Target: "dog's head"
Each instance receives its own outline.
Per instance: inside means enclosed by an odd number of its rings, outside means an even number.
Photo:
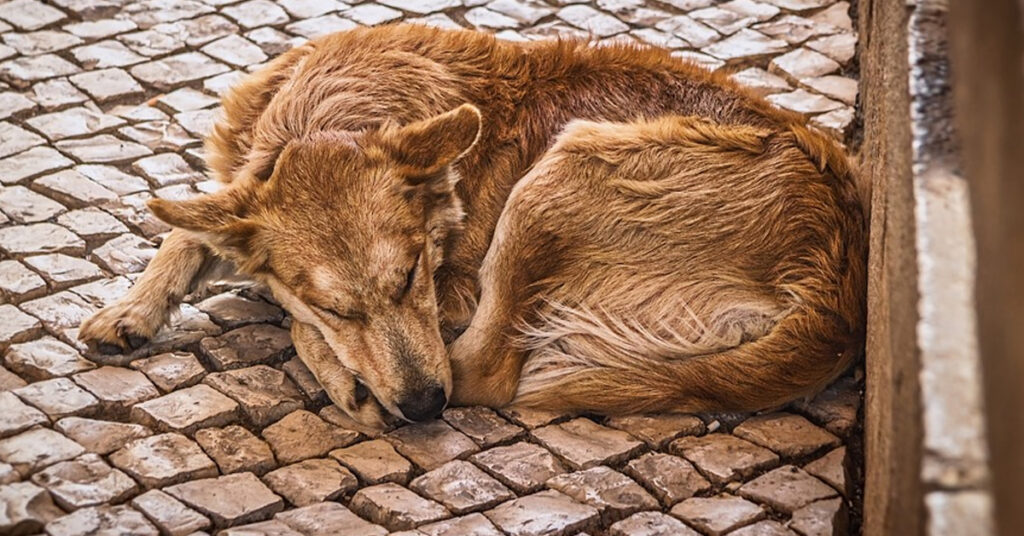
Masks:
[[[368,388],[378,402],[392,414],[415,422],[435,417],[443,409],[451,392],[451,372],[440,333],[433,275],[442,261],[443,244],[452,229],[459,225],[463,213],[454,189],[457,178],[451,165],[474,146],[481,127],[478,109],[465,104],[455,110],[404,126],[386,126],[366,132],[322,132],[288,143],[267,170],[253,169],[219,192],[183,202],[152,200],[149,207],[162,221],[198,234],[216,254],[234,262],[240,270],[267,284],[277,299],[297,320],[317,327],[336,356],[338,366],[352,373],[362,385],[324,385],[333,400],[344,407]]]

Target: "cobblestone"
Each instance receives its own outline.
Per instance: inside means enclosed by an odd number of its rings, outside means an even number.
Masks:
[[[54,1],[14,0],[0,12],[0,371],[0,533],[79,534],[97,532],[182,535],[228,528],[225,534],[383,535],[402,524],[402,534],[693,534],[843,533],[858,496],[855,461],[843,446],[857,433],[861,380],[846,377],[813,399],[792,404],[780,414],[722,419],[705,426],[702,415],[648,415],[599,419],[524,409],[449,408],[439,421],[396,428],[382,435],[345,419],[291,348],[285,312],[252,292],[221,284],[188,298],[168,326],[136,353],[84,357],[74,340],[81,320],[126,293],[169,229],[144,206],[153,197],[180,199],[218,188],[205,174],[200,143],[220,114],[217,96],[257,66],[314,36],[332,31],[401,20],[447,28],[477,27],[514,41],[588,34],[599,43],[622,39],[666,47],[673,55],[718,70],[843,140],[852,140],[857,99],[856,44],[849,3],[833,0],[388,0],[365,2],[326,0]],[[445,518],[428,522],[402,509],[425,503]],[[383,484],[409,503],[395,502],[358,491]],[[733,521],[711,527],[690,510],[698,506]],[[787,500],[786,490],[817,482],[800,500]],[[186,504],[165,490],[192,483]],[[359,494],[362,507],[349,511],[342,503]],[[130,480],[142,489],[121,493],[117,484]],[[32,483],[46,478],[52,493]],[[67,515],[49,501],[57,496]]]
[[[397,484],[385,483],[361,489],[353,497],[350,504],[352,511],[374,523],[379,524],[393,531],[413,529],[417,526],[450,517],[450,513],[441,505],[435,502],[421,497]]]

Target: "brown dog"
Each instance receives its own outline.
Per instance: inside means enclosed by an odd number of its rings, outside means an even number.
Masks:
[[[225,118],[206,142],[210,168],[227,186],[220,192],[181,202],[153,200],[149,207],[175,228],[132,292],[84,323],[80,336],[91,343],[128,348],[153,335],[165,322],[169,311],[218,258],[267,285],[294,318],[293,337],[299,354],[338,405],[362,423],[381,424],[382,410],[413,421],[435,417],[448,401],[500,406],[514,402],[546,408],[605,412],[751,410],[774,406],[819,388],[845,369],[864,335],[865,225],[861,198],[845,156],[834,142],[719,76],[674,59],[664,51],[625,45],[593,46],[580,40],[513,45],[482,34],[397,25],[335,34],[293,49],[241,84],[224,99]]]

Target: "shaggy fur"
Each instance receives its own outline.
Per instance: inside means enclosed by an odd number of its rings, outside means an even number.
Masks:
[[[176,228],[129,296],[85,322],[80,335],[89,342],[126,347],[155,333],[204,267],[217,258],[231,260],[242,272],[266,283],[295,318],[296,348],[335,401],[360,422],[381,423],[386,412],[410,419],[433,416],[450,396],[455,403],[522,404],[553,409],[622,412],[763,409],[815,391],[844,370],[862,342],[865,310],[865,207],[846,157],[832,140],[727,80],[656,50],[621,44],[596,46],[576,40],[513,44],[482,34],[397,25],[334,34],[287,52],[224,97],[225,116],[207,141],[208,162],[215,177],[230,184],[221,192],[186,202],[153,201],[153,212]]]

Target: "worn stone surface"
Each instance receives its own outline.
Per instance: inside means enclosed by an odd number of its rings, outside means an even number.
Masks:
[[[391,442],[399,452],[424,470],[432,470],[451,460],[463,458],[479,450],[475,443],[462,433],[457,431],[442,420],[420,423],[399,428],[385,437]]]
[[[283,508],[283,500],[271,491],[253,473],[239,473],[220,477],[197,480],[168,487],[164,491],[191,507],[209,516],[215,527],[220,528],[268,519]]]
[[[169,433],[149,437],[129,442],[126,446],[110,455],[110,461],[113,465],[126,472],[148,489],[161,487],[189,480],[216,476],[217,468],[212,460],[204,454],[197,444],[180,434]]]
[[[447,518],[451,515],[442,505],[422,497],[394,483],[385,483],[361,489],[353,497],[350,503],[352,511],[369,520],[394,531],[411,529],[420,525]]]
[[[630,461],[626,466],[624,471],[656,496],[667,508],[678,502],[711,489],[711,484],[694,467],[691,463],[679,457],[661,453],[650,453]]]
[[[505,533],[520,536],[547,535],[564,536],[595,528],[599,523],[599,511],[594,507],[576,502],[562,493],[552,490],[547,490],[510,501],[484,513],[492,523]]]
[[[161,490],[151,490],[132,499],[130,504],[142,513],[165,534],[178,535],[185,535],[210,528],[210,520]]]
[[[643,443],[634,439],[626,433],[601,426],[588,419],[580,418],[564,423],[541,428],[531,431],[532,436],[575,469],[592,467],[600,464],[615,464],[631,457],[642,449]]]
[[[272,448],[278,461],[283,464],[291,463],[309,458],[325,456],[329,451],[350,445],[361,436],[358,432],[343,429],[327,423],[317,415],[304,410],[299,410],[288,415],[264,430],[262,435]]]
[[[259,476],[276,467],[275,458],[268,444],[258,438],[246,429],[236,425],[223,428],[208,428],[200,430],[195,434],[195,439],[207,454],[216,462],[222,473],[227,474],[241,472],[251,472]]]
[[[659,508],[658,502],[638,484],[623,474],[603,466],[598,466],[585,470],[556,476],[547,482],[547,487],[561,492],[579,502],[591,505],[598,509],[605,525],[642,510],[650,510]]]
[[[782,413],[755,416],[743,422],[732,431],[734,435],[774,451],[785,459],[805,457],[827,448],[836,446],[840,443],[839,439],[830,433],[816,426],[802,416]]]
[[[0,532],[7,534],[27,534],[38,533],[49,522],[63,515],[62,511],[54,504],[46,490],[29,482],[18,482],[0,486]]]
[[[789,526],[798,533],[805,536],[832,536],[848,534],[848,512],[845,502],[840,497],[811,503],[793,512],[792,520]]]
[[[490,508],[515,497],[511,491],[499,482],[468,462],[458,460],[447,463],[413,480],[409,487],[421,495],[441,503],[452,513],[458,515]]]
[[[795,466],[783,466],[767,473],[743,485],[738,492],[743,497],[769,506],[775,510],[790,514],[796,510],[814,501],[834,497],[838,493],[834,489]]]
[[[391,444],[383,440],[371,440],[330,452],[330,456],[338,461],[351,470],[364,482],[371,485],[389,482],[404,484],[408,482],[413,470],[412,464],[398,453]]]
[[[727,482],[751,476],[757,471],[773,467],[779,463],[779,457],[770,451],[746,441],[726,434],[711,434],[706,436],[681,438],[671,443],[670,451],[691,461],[701,472],[715,484],[723,484]]]
[[[358,481],[353,474],[333,460],[320,458],[318,459],[309,459],[269,472],[263,477],[263,481],[275,492],[295,506],[304,506],[336,499],[358,488]]]
[[[567,472],[564,464],[546,450],[530,443],[521,442],[508,446],[496,447],[472,456],[470,460],[519,494],[531,493],[542,489],[545,482],[552,477]]]
[[[671,509],[671,514],[692,526],[712,536],[719,536],[740,527],[754,522],[765,517],[766,513],[761,507],[740,497],[724,495],[708,498],[696,497],[685,500]]]
[[[95,454],[86,454],[74,460],[58,463],[32,475],[32,481],[50,492],[58,506],[68,511],[90,506],[121,502],[137,490],[137,484],[123,472],[109,466],[102,458]]]
[[[237,419],[239,405],[235,401],[206,385],[201,384],[174,392],[139,404],[132,408],[131,415],[135,421],[161,431],[170,431],[191,434],[198,428],[227,425]]]
[[[107,506],[91,507],[79,510],[53,521],[46,527],[47,533],[53,536],[89,536],[95,534],[131,534],[141,536],[158,536],[159,532],[142,514],[127,506]]]
[[[143,534],[217,533],[231,518],[231,534],[267,533],[341,536],[388,533],[344,507],[358,488],[390,482],[443,506],[453,516],[402,531],[403,536],[531,533],[686,534],[699,526],[666,514],[665,509],[722,491],[734,494],[781,464],[791,464],[853,502],[843,506],[859,512],[858,463],[842,446],[858,437],[862,381],[845,377],[812,399],[794,402],[773,416],[642,415],[601,418],[519,408],[450,408],[435,422],[370,430],[342,414],[290,346],[288,315],[260,289],[219,281],[190,295],[149,343],[129,354],[95,355],[76,340],[81,321],[127,293],[171,229],[145,207],[151,198],[180,200],[221,189],[206,173],[201,142],[222,114],[218,97],[249,73],[307,39],[333,31],[403,21],[443,28],[476,28],[510,41],[590,35],[596,47],[622,41],[667,48],[672,56],[726,73],[775,105],[804,114],[812,124],[848,143],[858,135],[856,35],[848,2],[834,0],[384,0],[371,2],[331,0],[141,0],[13,0],[0,9],[0,405],[0,440],[25,452],[6,451],[14,463],[0,460],[0,487],[70,468],[94,467],[92,453],[145,489],[250,472],[278,494],[285,512],[253,518],[225,515],[216,527],[207,514],[160,491],[107,499],[61,499],[71,515],[46,530],[55,535],[102,531],[122,522]],[[829,497],[800,507],[791,515],[767,504],[771,518],[750,520],[729,530],[771,534],[841,527]],[[552,485],[575,497],[525,501],[522,520],[498,526],[484,515]],[[597,507],[595,516],[581,525],[544,515],[548,505]],[[350,471],[356,488],[332,480],[338,471]],[[622,499],[618,491],[642,489],[639,502]],[[26,441],[24,435],[52,439],[53,447]],[[16,532],[42,533],[43,525],[28,523]],[[83,482],[81,492],[105,497]],[[335,502],[295,506],[329,497]]]

